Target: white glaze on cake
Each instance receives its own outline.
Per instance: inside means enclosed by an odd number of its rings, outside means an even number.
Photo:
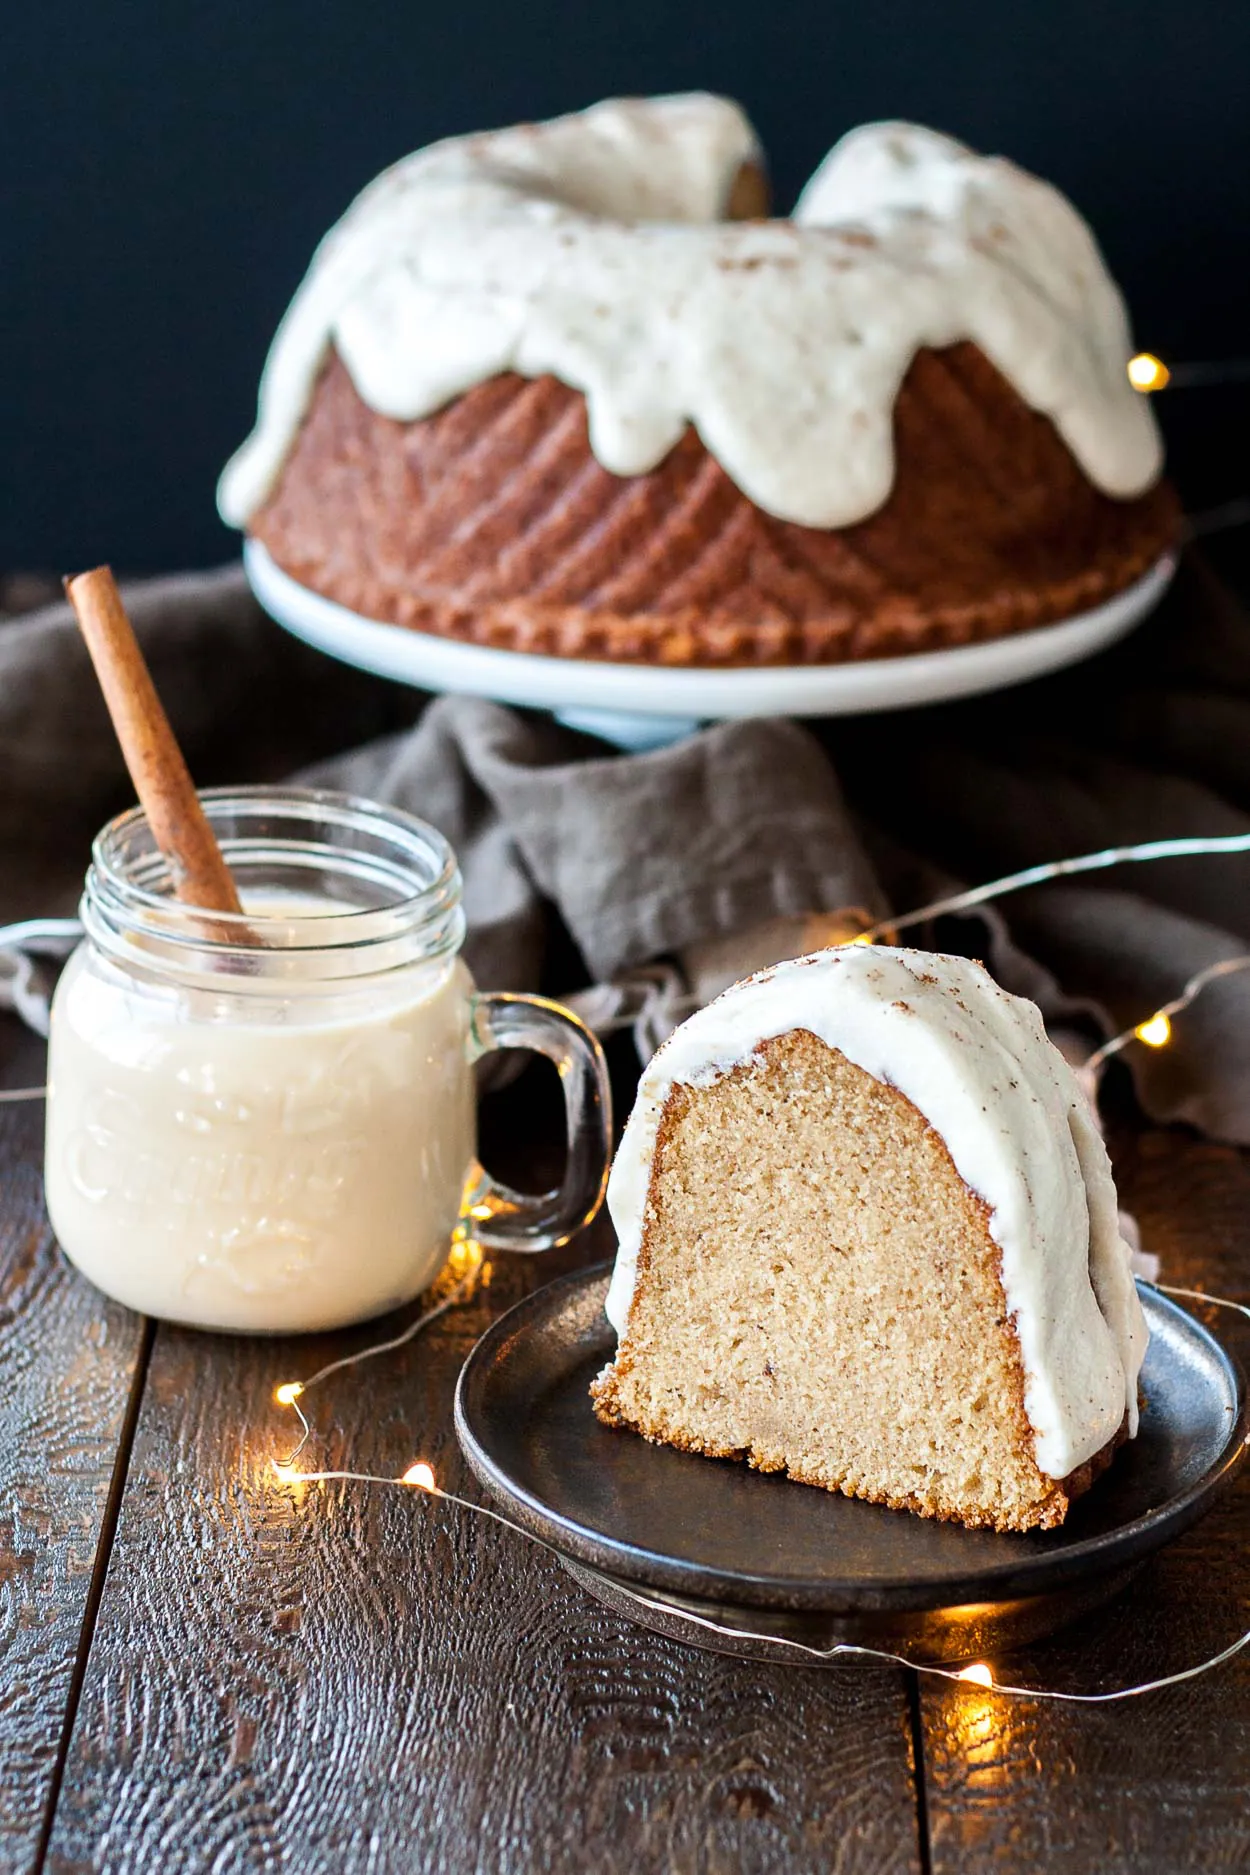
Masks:
[[[946,136],[909,124],[869,124],[843,138],[815,174],[790,221],[721,222],[740,165],[759,156],[754,131],[735,104],[694,94],[649,100],[616,100],[547,123],[448,140],[400,161],[365,190],[323,242],[276,336],[262,379],[257,427],[223,473],[218,500],[224,519],[243,527],[274,486],[332,345],[368,406],[400,421],[424,417],[478,383],[504,372],[554,376],[587,395],[591,448],[605,468],[624,476],[653,470],[691,424],[743,493],[771,515],[817,528],[848,526],[880,508],[893,487],[893,401],[917,349],[975,341],[1031,407],[1050,416],[1095,485],[1117,498],[1139,495],[1158,477],[1162,452],[1151,409],[1125,377],[1131,342],[1125,309],[1087,225],[1059,192],[1000,158],[983,158]]]
[[[1019,1341],[1037,1464],[1049,1476],[1062,1479],[1102,1449],[1127,1417],[1130,1436],[1138,1429],[1137,1380],[1148,1338],[1118,1221],[1115,1189],[1106,1150],[1075,1075],[1046,1036],[1037,1007],[1002,990],[978,963],[928,952],[851,945],[775,966],[737,985],[688,1019],[661,1048],[646,1070],[610,1176],[607,1200],[620,1245],[606,1306],[618,1336],[624,1333],[633,1294],[656,1136],[665,1101],[673,1084],[705,1085],[752,1057],[762,1042],[797,1028],[810,1031],[862,1069],[902,1092],[940,1134],[962,1179],[991,1209],[990,1231],[1001,1252],[1003,1288]]]

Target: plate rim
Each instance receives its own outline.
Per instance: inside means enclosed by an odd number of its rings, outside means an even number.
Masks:
[[[525,707],[647,715],[701,721],[772,715],[815,716],[868,714],[953,700],[1013,686],[1083,661],[1127,635],[1161,600],[1179,564],[1179,547],[1168,548],[1137,580],[1097,605],[1049,624],[968,645],[827,665],[674,668],[547,655],[479,645],[370,619],[303,585],[279,566],[261,543],[249,537],[242,548],[245,573],[257,601],[285,630],[340,661],[430,691],[477,695]]]
[[[739,1574],[690,1559],[667,1556],[595,1531],[549,1506],[501,1470],[476,1435],[469,1395],[483,1383],[502,1345],[555,1311],[573,1294],[607,1278],[613,1266],[609,1260],[563,1275],[533,1291],[492,1323],[466,1357],[455,1386],[453,1418],[460,1449],[479,1483],[530,1533],[553,1550],[626,1582],[705,1599],[710,1596],[748,1606],[831,1612],[928,1609],[1020,1599],[1060,1588],[1083,1577],[1140,1561],[1192,1526],[1233,1477],[1247,1455],[1248,1387],[1240,1361],[1206,1325],[1151,1283],[1135,1278],[1143,1303],[1181,1321],[1207,1344],[1231,1381],[1235,1407],[1220,1454],[1187,1489],[1114,1531],[1100,1533],[1049,1554],[1035,1550],[991,1567],[920,1583],[907,1576],[815,1581],[810,1578]]]

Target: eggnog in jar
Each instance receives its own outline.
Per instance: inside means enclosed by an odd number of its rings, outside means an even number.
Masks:
[[[123,817],[98,840],[82,908],[87,937],[64,971],[52,1008],[45,1185],[51,1221],[70,1259],[105,1292],[143,1312],[204,1327],[273,1332],[324,1329],[371,1316],[418,1295],[442,1268],[467,1191],[490,1221],[490,1240],[535,1249],[570,1233],[552,1226],[553,1203],[496,1192],[477,1165],[472,1058],[497,1044],[582,1056],[578,1090],[602,1113],[601,1056],[573,1019],[534,998],[479,998],[458,952],[463,932],[458,869],[444,841],[419,821],[356,800],[289,791],[203,797],[240,889],[244,916],[195,912],[159,890],[161,867],[140,813]],[[598,1192],[559,1193],[566,1219],[582,1220]]]

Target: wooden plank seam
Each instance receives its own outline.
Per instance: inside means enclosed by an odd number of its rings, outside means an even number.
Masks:
[[[42,1875],[46,1862],[101,1603],[124,1496],[155,1335],[155,1321],[144,1317],[140,1342],[99,1534],[61,1730],[51,1775],[43,1820],[31,1868],[31,1875]]]

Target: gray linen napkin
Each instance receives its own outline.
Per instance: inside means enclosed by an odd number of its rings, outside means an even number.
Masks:
[[[887,910],[842,802],[834,774],[814,740],[790,721],[772,720],[715,726],[669,749],[624,758],[549,719],[476,699],[446,697],[433,700],[415,730],[305,771],[301,780],[362,793],[420,814],[445,832],[462,859],[474,974],[497,989],[534,984],[541,962],[544,900],[557,908],[591,973],[603,978],[710,937],[745,931],[769,918],[858,903]]]
[[[1250,830],[1250,619],[1201,563],[1190,564],[1158,615],[1121,647],[1059,678],[953,707],[810,726],[764,719],[712,727],[669,749],[625,757],[546,718],[463,697],[428,700],[335,664],[291,640],[258,611],[237,568],[134,585],[125,596],[176,729],[200,784],[298,777],[400,805],[433,821],[453,842],[464,870],[470,965],[485,987],[576,989],[578,976],[656,985],[676,1011],[699,956],[771,923],[856,907],[871,918],[926,902],[945,889],[1043,859],[1162,834]],[[1007,986],[1036,998],[1052,1021],[1085,1015],[1104,1028],[1141,1020],[1204,963],[1250,948],[1250,859],[1171,862],[1038,889],[977,917],[911,936],[983,955]],[[0,623],[0,921],[72,908],[96,827],[128,802],[129,787],[69,609],[58,602]],[[1250,977],[1216,984],[1177,1027],[1174,1046],[1132,1064],[1146,1108],[1159,1119],[1184,1118],[1220,1137],[1250,1143]],[[611,1008],[601,990],[584,1007]]]

